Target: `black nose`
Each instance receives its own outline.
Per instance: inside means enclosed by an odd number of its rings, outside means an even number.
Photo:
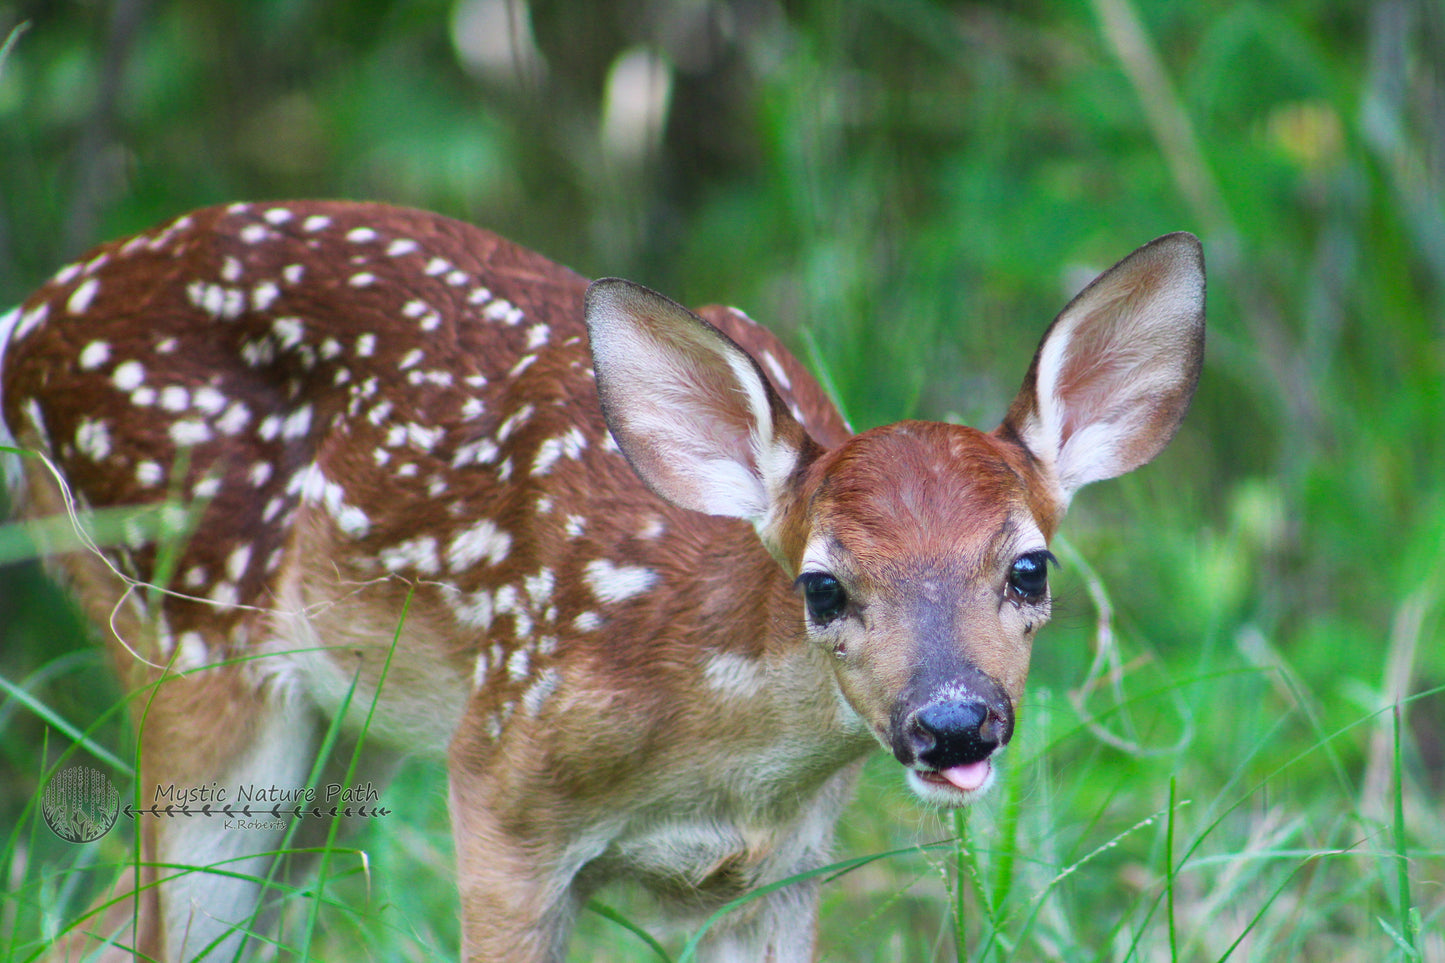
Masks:
[[[982,701],[935,703],[919,708],[907,727],[907,734],[916,759],[930,768],[941,770],[977,762],[986,758],[1008,737],[1007,722],[1001,714]]]

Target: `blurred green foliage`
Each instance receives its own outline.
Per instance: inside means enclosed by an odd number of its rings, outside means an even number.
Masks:
[[[421,206],[487,226],[586,273],[631,276],[690,303],[734,303],[776,329],[825,375],[857,428],[905,417],[957,418],[989,428],[1002,415],[1046,322],[1086,278],[1160,232],[1191,229],[1204,239],[1210,274],[1208,361],[1196,403],[1180,436],[1155,466],[1081,496],[1065,531],[1082,557],[1060,577],[1060,614],[1035,656],[1030,769],[1018,844],[1051,874],[1165,805],[1172,775],[1210,857],[1274,846],[1230,893],[1246,910],[1217,903],[1196,877],[1180,874],[1185,957],[1220,955],[1245,930],[1247,958],[1407,958],[1400,892],[1368,857],[1338,879],[1321,853],[1359,845],[1390,864],[1374,772],[1383,707],[1408,694],[1401,770],[1411,845],[1429,856],[1411,864],[1427,952],[1445,953],[1439,934],[1445,734],[1442,549],[1445,525],[1445,13],[1433,0],[1038,0],[966,4],[915,0],[533,0],[251,0],[0,2],[0,32],[26,23],[0,73],[0,305],[12,304],[82,249],[200,205],[245,198],[345,196]],[[116,699],[77,619],[33,562],[0,568],[0,672],[84,726]],[[1157,949],[1159,917],[1124,923],[1161,844],[1154,838],[1078,869],[1063,889],[1079,915],[1067,926],[1035,908],[1027,958],[1128,958],[1136,922]],[[919,958],[949,945],[935,869],[931,896],[861,872],[839,884],[824,940],[835,959]],[[841,830],[851,853],[949,831],[890,790],[887,760],[867,770],[865,801]],[[34,795],[44,725],[11,700],[0,704],[5,827]],[[1120,665],[1092,676],[1097,589],[1109,592]],[[1009,945],[1003,936],[974,948],[980,958]],[[883,927],[850,943],[858,919]]]

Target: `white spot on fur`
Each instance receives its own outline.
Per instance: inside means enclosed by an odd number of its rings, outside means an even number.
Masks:
[[[304,437],[310,432],[312,413],[312,407],[308,405],[302,405],[285,418],[281,428],[281,436],[286,439],[295,439]]]
[[[704,677],[712,690],[729,697],[744,700],[751,699],[760,693],[766,682],[763,666],[757,661],[735,653],[721,652],[710,655],[704,666]]]
[[[76,287],[67,301],[67,310],[70,314],[77,315],[85,313],[90,306],[99,288],[99,280],[93,277],[86,280]]]
[[[176,671],[187,671],[200,668],[209,663],[209,652],[202,635],[195,631],[185,631],[178,637],[178,646],[172,666]]]
[[[492,594],[487,590],[483,589],[470,593],[447,593],[447,600],[455,617],[461,624],[486,630],[492,626],[494,606]]]
[[[408,382],[414,385],[429,383],[441,387],[450,387],[453,382],[453,376],[449,371],[441,370],[434,370],[430,371],[411,371],[408,376]]]
[[[515,322],[509,320],[515,307],[508,301],[504,299],[496,299],[489,303],[482,313],[488,320],[496,320],[514,324]]]
[[[118,365],[112,375],[112,384],[118,389],[125,392],[130,392],[144,383],[146,375],[144,366],[139,361],[129,360]]]
[[[104,341],[93,341],[84,348],[77,359],[82,370],[93,370],[105,364],[111,358],[110,345]]]
[[[232,581],[239,582],[243,579],[249,568],[253,549],[251,545],[244,545],[234,550],[228,557],[225,565],[227,574]]]
[[[280,296],[280,289],[274,282],[265,281],[258,284],[252,289],[251,298],[252,310],[259,313],[267,311]]]
[[[440,569],[437,539],[432,536],[423,536],[380,550],[379,557],[382,564],[389,572],[410,568],[425,574],[436,574]]]
[[[211,429],[204,421],[188,419],[174,422],[170,427],[169,434],[173,442],[179,447],[186,447],[200,444],[210,441],[213,436]]]
[[[86,418],[80,421],[75,432],[75,442],[77,450],[82,454],[97,462],[105,459],[111,454],[112,444],[108,425],[104,422]]]
[[[160,406],[166,410],[179,413],[186,410],[190,404],[190,393],[184,386],[170,385],[162,389],[159,396]]]
[[[767,370],[772,376],[776,384],[786,391],[791,391],[791,384],[786,372],[775,356],[770,351],[764,351],[761,356]]]
[[[390,415],[394,407],[392,402],[388,400],[383,400],[371,408],[367,413],[367,420],[373,425],[379,427]]]
[[[543,605],[550,597],[555,585],[555,576],[551,570],[544,568],[535,575],[524,577],[523,581],[524,587],[533,605],[539,607]]]
[[[216,427],[224,433],[230,435],[239,434],[249,422],[251,415],[247,406],[240,402],[233,402],[216,422]]]
[[[471,443],[459,446],[453,458],[452,467],[459,468],[474,464],[486,464],[491,462],[499,452],[498,446],[490,439],[483,438]]]
[[[42,303],[35,308],[20,315],[19,321],[10,340],[16,343],[26,337],[40,325],[47,318],[49,311],[49,303]]]
[[[195,408],[208,414],[215,415],[225,407],[227,399],[222,393],[213,387],[208,385],[197,388],[191,394],[191,403]]]
[[[326,478],[319,466],[313,463],[297,472],[287,484],[287,494],[298,494],[305,500],[323,505],[329,515],[343,532],[354,538],[360,538],[368,534],[370,523],[369,517],[361,508],[346,503],[344,491],[340,484]]]
[[[517,648],[507,660],[507,669],[509,678],[514,682],[520,682],[527,678],[530,672],[530,653],[524,648]]]
[[[362,226],[353,229],[346,234],[346,239],[353,243],[368,243],[377,240],[377,233],[373,228]]]
[[[585,567],[585,578],[594,595],[602,602],[615,603],[630,598],[648,590],[657,581],[657,573],[650,569],[638,566],[619,566],[606,559],[599,559],[588,563]]]
[[[534,406],[526,403],[498,426],[495,435],[497,442],[505,442],[534,412]]]
[[[448,550],[447,557],[449,569],[454,572],[466,570],[485,557],[493,567],[506,558],[510,551],[512,540],[510,534],[499,529],[492,521],[483,519],[455,536]]]
[[[405,426],[406,437],[411,446],[423,451],[432,451],[445,436],[445,428],[440,426],[433,427],[412,423]]]
[[[580,429],[574,426],[561,436],[543,441],[539,448],[531,470],[531,475],[535,477],[547,474],[556,462],[563,457],[576,459],[586,447],[587,441]]]
[[[553,694],[560,684],[561,676],[557,669],[549,667],[541,672],[534,683],[524,692],[521,700],[524,711],[531,717],[536,717],[547,699]]]
[[[302,321],[295,317],[284,317],[275,319],[271,326],[272,333],[280,350],[285,351],[290,349],[301,343],[304,337],[304,326]]]

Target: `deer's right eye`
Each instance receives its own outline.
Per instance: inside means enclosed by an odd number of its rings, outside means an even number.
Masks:
[[[840,616],[847,603],[847,594],[837,579],[827,572],[804,572],[798,579],[796,584],[801,588],[810,619],[817,624],[825,624]]]

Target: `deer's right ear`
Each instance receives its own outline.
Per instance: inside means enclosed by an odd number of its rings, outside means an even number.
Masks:
[[[640,285],[618,279],[600,279],[588,287],[585,312],[602,409],[608,425],[621,450],[642,480],[658,495],[678,506],[705,513],[763,522],[776,505],[781,488],[813,447],[750,356],[715,328],[680,305]]]
[[[1204,342],[1205,278],[1201,244],[1193,235],[1181,232],[1161,237],[1140,248],[1092,282],[1059,315],[1041,342],[1022,388],[998,431],[1023,443],[1046,467],[1056,486],[1061,509],[1081,485],[1123,474],[1153,459],[1174,435],[1189,405],[1201,370]]]

